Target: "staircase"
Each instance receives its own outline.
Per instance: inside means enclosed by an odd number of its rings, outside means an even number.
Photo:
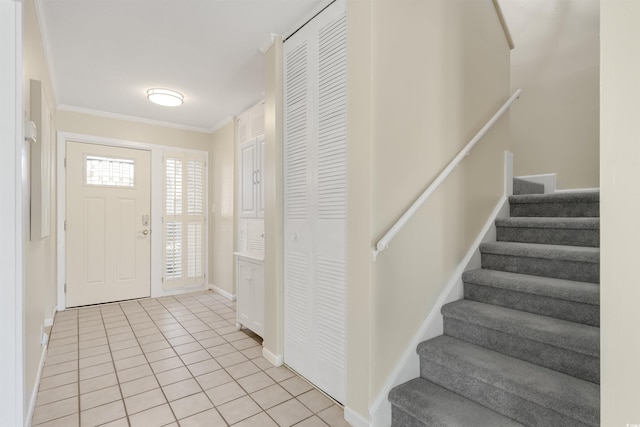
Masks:
[[[496,220],[497,241],[481,244],[482,268],[463,273],[464,299],[443,306],[444,335],[421,343],[418,347],[421,376],[391,390],[388,398],[392,404],[392,426],[400,427],[437,426],[485,427],[512,426],[599,426],[599,192],[580,193],[522,194],[509,197],[511,217]]]

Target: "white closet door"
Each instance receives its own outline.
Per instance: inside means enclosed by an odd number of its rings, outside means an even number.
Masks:
[[[285,362],[338,401],[344,402],[346,397],[346,185],[346,88],[347,80],[346,57],[346,12],[344,3],[336,2],[289,39],[285,46]]]

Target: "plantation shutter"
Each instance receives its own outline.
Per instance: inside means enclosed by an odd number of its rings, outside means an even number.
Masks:
[[[163,280],[165,288],[173,288],[206,284],[205,266],[206,204],[206,160],[204,155],[189,153],[166,153],[164,159],[164,207],[165,211],[163,216],[164,260]]]

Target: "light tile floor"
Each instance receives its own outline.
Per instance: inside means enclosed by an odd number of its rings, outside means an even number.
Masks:
[[[283,427],[348,426],[343,417],[343,409],[285,367],[273,367],[261,354],[260,338],[247,330],[237,331],[235,327],[235,304],[209,290],[190,294],[73,309],[57,313],[51,335],[32,422],[32,426],[45,427],[104,426],[117,427],[192,426]]]

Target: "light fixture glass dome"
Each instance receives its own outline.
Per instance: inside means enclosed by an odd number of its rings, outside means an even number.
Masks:
[[[172,90],[160,88],[152,88],[147,91],[147,98],[152,102],[159,105],[166,106],[178,106],[182,105],[184,100],[184,96],[180,93]]]

